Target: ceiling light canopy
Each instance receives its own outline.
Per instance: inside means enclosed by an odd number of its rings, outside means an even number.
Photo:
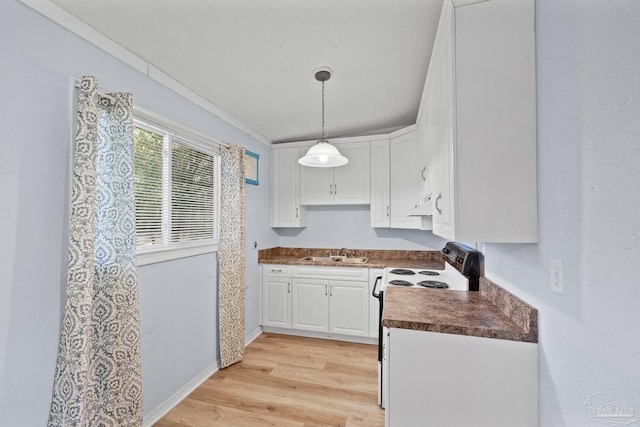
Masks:
[[[348,163],[348,159],[340,154],[339,150],[326,139],[324,112],[324,105],[325,81],[329,80],[331,76],[331,70],[327,67],[321,67],[315,74],[315,78],[322,83],[322,138],[313,146],[309,149],[305,156],[298,160],[300,165],[312,167],[335,167],[344,165]]]

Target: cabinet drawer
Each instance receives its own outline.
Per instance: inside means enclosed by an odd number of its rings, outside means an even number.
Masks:
[[[263,273],[265,276],[286,277],[290,277],[290,266],[284,265],[263,265]]]
[[[300,277],[321,279],[338,280],[368,281],[368,268],[343,267],[304,266],[295,265],[292,268],[292,277]]]

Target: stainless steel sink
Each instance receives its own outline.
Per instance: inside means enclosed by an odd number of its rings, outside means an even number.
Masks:
[[[352,263],[359,264],[368,262],[369,258],[367,257],[352,257],[348,258],[349,257],[341,259],[341,262],[346,263]]]
[[[325,256],[309,256],[299,259],[302,261],[307,261],[326,262],[331,262],[340,261],[343,257],[333,256],[329,257]]]
[[[362,264],[368,262],[369,258],[367,257],[355,257],[333,256],[330,257],[326,256],[308,256],[300,259],[302,261],[328,262],[345,263],[351,263]]]

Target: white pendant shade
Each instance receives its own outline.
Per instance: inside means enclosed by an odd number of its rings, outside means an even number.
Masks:
[[[337,148],[325,140],[321,140],[309,149],[305,156],[298,160],[299,164],[311,167],[335,167],[344,165],[348,163],[348,159],[341,154]]]

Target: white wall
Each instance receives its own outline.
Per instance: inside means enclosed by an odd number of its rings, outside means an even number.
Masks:
[[[230,125],[48,20],[20,3],[8,0],[0,2],[0,112],[2,127],[0,151],[0,426],[41,426],[46,424],[50,402],[66,279],[71,89],[71,76],[96,75],[104,89],[133,92],[136,104],[216,139],[241,145],[260,155],[260,186],[247,186],[247,336],[259,329],[259,293],[257,253],[249,244],[256,240],[260,248],[277,246],[277,235],[269,228],[269,147]],[[139,276],[144,409],[146,415],[204,370],[216,363],[217,354],[217,278],[215,254],[208,254],[139,268]]]
[[[343,247],[367,249],[406,250],[441,250],[446,241],[429,231],[380,228],[370,228],[370,206],[355,206],[311,206],[307,208],[307,227],[299,229],[276,229],[280,239],[280,246],[287,247],[331,248],[339,249]]]
[[[640,419],[640,309],[640,276],[638,269],[640,254],[640,3],[636,0],[537,0],[538,159],[539,187],[539,245],[486,245],[486,274],[538,308],[540,332],[540,426],[551,427],[592,425],[586,420],[594,414],[584,403],[590,395],[598,393],[634,410],[634,419]],[[564,263],[565,294],[561,296],[550,291],[550,258],[562,259]]]

